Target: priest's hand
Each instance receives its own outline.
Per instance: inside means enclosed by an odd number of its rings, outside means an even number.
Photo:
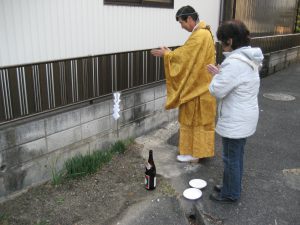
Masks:
[[[164,46],[165,47],[161,47],[157,49],[152,49],[151,52],[152,55],[157,57],[161,57],[167,52],[171,51],[169,48]]]
[[[208,66],[207,64],[207,68],[209,72],[213,75],[218,74],[220,71],[220,66],[218,66],[220,65],[216,66],[212,64],[209,64]]]

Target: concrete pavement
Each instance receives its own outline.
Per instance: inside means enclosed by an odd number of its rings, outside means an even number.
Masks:
[[[191,215],[195,216],[197,224],[252,225],[295,225],[300,224],[300,145],[299,137],[300,132],[300,64],[295,64],[282,71],[261,80],[261,87],[259,96],[260,116],[257,132],[247,140],[245,155],[242,199],[234,205],[219,204],[209,200],[209,195],[213,190],[213,186],[221,181],[223,169],[223,165],[221,157],[221,138],[216,135],[216,156],[200,163],[192,164],[180,163],[176,161],[178,137],[178,124],[175,122],[136,139],[137,142],[143,144],[144,148],[141,153],[144,158],[148,158],[148,150],[153,149],[158,174],[164,177],[171,183],[178,195],[171,197],[161,197],[155,189],[152,201],[146,200],[135,205],[120,219],[118,224],[137,225],[141,224],[146,225],[150,224],[179,225],[189,224],[186,218]],[[182,192],[189,187],[188,181],[195,178],[200,178],[206,180],[208,184],[203,190],[203,196],[197,200],[187,200],[182,196]],[[157,189],[161,188],[158,181]]]

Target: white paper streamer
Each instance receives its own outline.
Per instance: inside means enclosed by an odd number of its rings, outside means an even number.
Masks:
[[[113,113],[113,117],[115,120],[119,120],[118,119],[120,116],[119,111],[120,113],[120,101],[121,103],[120,96],[121,96],[120,92],[115,92],[114,94],[113,92],[114,100]]]

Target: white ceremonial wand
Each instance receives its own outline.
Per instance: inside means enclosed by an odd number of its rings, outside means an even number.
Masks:
[[[118,124],[118,120],[120,117],[120,113],[119,115],[120,109],[120,100],[121,102],[120,98],[121,94],[120,92],[115,92],[114,94],[113,92],[114,100],[113,113],[113,117],[117,122],[117,137],[119,137]]]

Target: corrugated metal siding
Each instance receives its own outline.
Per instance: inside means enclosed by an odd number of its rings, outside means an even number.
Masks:
[[[252,34],[262,35],[285,34],[289,34],[294,32],[295,21],[297,9],[298,0],[241,0],[236,0],[236,13],[235,18],[244,21],[250,30]]]
[[[187,1],[175,0],[173,9],[141,7],[117,6],[103,5],[103,0],[0,0],[0,67],[21,64],[85,56],[137,50],[148,49],[162,45],[173,46],[181,45],[186,39],[189,34],[185,31],[181,30],[180,26],[175,20],[175,12],[183,5],[192,5],[199,13],[201,19],[205,19],[211,24],[214,31],[217,29],[219,14],[219,8],[220,0],[212,1],[186,0]]]

